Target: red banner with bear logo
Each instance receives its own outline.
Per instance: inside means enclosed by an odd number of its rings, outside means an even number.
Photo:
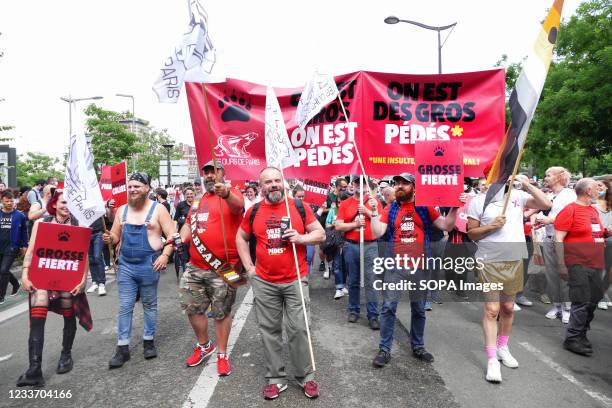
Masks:
[[[415,180],[415,193],[416,205],[427,206],[459,207],[463,204],[459,201],[459,197],[463,191],[463,154],[461,141],[428,141],[417,141],[415,148],[415,161],[416,165]]]
[[[87,257],[91,234],[91,228],[52,223],[42,222],[38,224],[30,268],[29,278],[35,288],[49,290],[70,291],[76,287],[81,281],[87,265]]]
[[[488,163],[493,161],[504,135],[505,78],[503,69],[455,74],[425,75],[392,74],[359,71],[334,77],[349,121],[347,122],[337,99],[329,104],[302,129],[297,126],[294,118],[302,88],[275,88],[290,139],[300,161],[299,165],[285,169],[286,177],[327,177],[334,174],[360,173],[357,158],[357,147],[367,173],[380,176],[405,172],[415,172],[414,149],[415,143],[422,140],[449,141],[463,140],[465,175],[480,176]],[[257,179],[259,171],[265,166],[264,128],[266,86],[229,78],[225,83],[208,84],[186,83],[189,106],[198,160],[201,166],[211,158],[211,148],[224,165],[229,178]]]

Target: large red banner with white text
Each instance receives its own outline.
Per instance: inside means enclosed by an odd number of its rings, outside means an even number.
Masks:
[[[357,158],[359,152],[367,174],[382,176],[414,171],[414,146],[416,142],[426,140],[463,141],[465,176],[480,176],[488,163],[493,161],[503,138],[504,128],[505,79],[503,69],[478,72],[434,75],[414,75],[379,73],[359,71],[335,77],[344,109],[337,99],[329,104],[302,129],[298,128],[294,118],[302,88],[275,88],[290,139],[300,161],[299,165],[284,170],[287,177],[328,177],[335,174],[360,173]],[[254,179],[265,165],[265,146],[264,142],[266,86],[229,78],[225,83],[208,84],[186,83],[191,118],[199,164],[201,166],[211,158],[211,149],[223,163],[229,178]]]

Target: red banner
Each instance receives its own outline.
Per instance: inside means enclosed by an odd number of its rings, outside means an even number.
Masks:
[[[115,201],[115,208],[120,208],[118,207],[127,203],[127,168],[125,162],[122,162],[111,167],[112,200],[113,198]]]
[[[106,201],[110,200],[112,197],[112,191],[111,170],[112,166],[103,165],[101,170],[101,174],[99,184],[103,200]]]
[[[90,228],[60,224],[41,222],[38,226],[30,270],[30,278],[35,288],[50,290],[71,291],[80,283],[85,270],[91,234]]]
[[[423,206],[429,206],[458,207],[462,205],[458,198],[464,190],[463,185],[463,154],[461,141],[441,141],[420,141],[416,143],[415,152],[416,171],[415,175],[416,205]]]
[[[308,123],[304,130],[298,128],[294,116],[302,88],[275,88],[290,139],[300,160],[299,166],[285,169],[287,177],[327,177],[331,174],[359,173],[356,144],[368,174],[377,175],[397,174],[407,171],[415,173],[414,158],[414,142],[425,140],[463,141],[465,174],[469,176],[480,176],[485,166],[494,159],[503,138],[504,126],[505,83],[503,69],[455,74],[427,75],[413,75],[378,73],[360,71],[335,77],[349,121],[347,125],[339,100],[330,103]],[[197,154],[200,167],[211,158],[211,145],[230,177],[250,179],[257,178],[259,170],[265,165],[264,121],[266,86],[233,79],[229,79],[223,83],[210,84],[186,83],[189,106]],[[204,98],[205,93],[213,136],[209,134]]]

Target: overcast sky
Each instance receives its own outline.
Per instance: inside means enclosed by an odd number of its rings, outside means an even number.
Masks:
[[[211,38],[219,53],[215,74],[281,87],[302,86],[315,68],[333,75],[361,70],[403,73],[437,73],[437,37],[435,32],[406,24],[387,25],[382,21],[389,15],[433,25],[458,24],[443,47],[443,72],[463,72],[490,69],[505,52],[513,62],[520,60],[534,43],[538,28],[553,0],[472,0],[468,1],[346,0],[260,0],[201,0],[208,14]],[[184,91],[177,105],[159,104],[151,88],[163,62],[180,39],[188,24],[187,0],[49,0],[14,1],[2,0],[0,4],[0,51],[5,53],[0,60],[0,101],[0,125],[13,125],[12,135],[19,154],[34,151],[58,156],[66,151],[68,140],[68,105],[58,98],[70,95],[77,98],[101,95],[105,99],[98,102],[103,108],[120,111],[131,110],[131,99],[114,96],[118,93],[134,95],[136,116],[150,121],[153,128],[168,129],[168,134],[178,141],[193,144],[193,136]],[[567,20],[575,12],[580,0],[566,0],[562,17]],[[76,129],[84,131],[82,110],[87,104],[81,103],[73,122]]]

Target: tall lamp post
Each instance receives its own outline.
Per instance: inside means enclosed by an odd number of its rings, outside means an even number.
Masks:
[[[167,186],[171,186],[171,171],[170,154],[170,150],[175,146],[172,144],[162,144],[164,145],[162,146],[166,148],[167,158]]]
[[[72,105],[76,103],[77,102],[91,100],[99,100],[104,98],[102,96],[98,96],[83,98],[73,98],[70,96],[68,97],[60,97],[60,99],[68,103],[69,105],[69,130],[70,136],[71,138],[73,134],[72,123]]]
[[[130,132],[134,133],[135,112],[135,99],[133,95],[118,93],[115,95],[119,97],[131,98],[132,102],[132,118],[130,124]],[[132,154],[132,162],[133,170],[135,173],[136,169],[136,164],[134,154]]]
[[[399,19],[398,17],[392,16],[387,17],[383,20],[387,24],[396,24],[402,22],[414,25],[430,30],[437,31],[438,43],[438,73],[441,74],[442,72],[442,56],[441,51],[447,39],[449,38],[450,34],[445,39],[444,43],[441,42],[441,31],[451,28],[455,29],[453,28],[456,26],[457,22],[444,26],[431,26],[421,23],[415,21]]]

